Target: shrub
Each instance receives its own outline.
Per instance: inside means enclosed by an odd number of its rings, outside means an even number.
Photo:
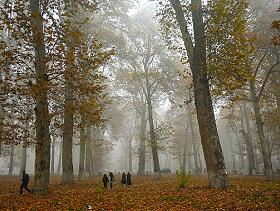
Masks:
[[[187,176],[186,173],[186,172],[184,168],[182,167],[184,166],[181,167],[179,172],[176,172],[177,178],[178,183],[180,188],[184,188],[188,186],[189,186],[191,177],[192,176],[191,174],[191,170],[188,174]]]

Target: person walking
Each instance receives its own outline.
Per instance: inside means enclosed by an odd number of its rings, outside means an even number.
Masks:
[[[22,180],[21,178],[22,183],[20,187],[20,194],[24,193],[22,191],[24,187],[25,189],[26,190],[30,193],[31,193],[31,190],[27,189],[29,188],[27,187],[30,180],[30,179],[29,175],[25,173],[25,170],[23,170],[22,173]]]
[[[132,182],[131,184],[131,175],[128,171],[127,176],[127,186],[131,186]]]
[[[109,175],[110,184],[111,190],[113,187],[113,183],[115,180],[114,176],[112,172],[110,172]]]
[[[122,182],[122,188],[125,183],[126,185],[126,176],[125,172],[123,172],[122,177],[121,184]]]
[[[107,189],[107,184],[109,181],[109,180],[106,174],[105,173],[102,180],[104,184],[104,189]]]

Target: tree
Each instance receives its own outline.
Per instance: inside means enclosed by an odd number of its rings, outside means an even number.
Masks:
[[[229,180],[225,170],[225,164],[217,130],[209,86],[213,84],[213,90],[222,93],[222,90],[235,90],[231,87],[237,87],[241,86],[243,81],[247,79],[246,71],[242,71],[242,68],[246,67],[246,63],[241,69],[239,65],[240,61],[245,61],[247,54],[248,56],[247,39],[242,35],[245,30],[244,25],[245,21],[242,15],[245,11],[247,5],[245,1],[240,1],[236,4],[232,1],[208,1],[203,11],[203,1],[192,0],[190,4],[183,4],[178,0],[169,0],[170,4],[160,2],[164,9],[160,20],[163,26],[163,32],[166,36],[168,41],[172,43],[170,38],[173,37],[178,41],[178,34],[182,36],[184,48],[180,48],[173,44],[172,48],[186,52],[187,58],[183,57],[183,61],[188,61],[192,72],[195,101],[200,134],[207,168],[210,188],[226,188],[230,186]],[[232,54],[227,54],[226,49],[232,48]],[[221,31],[221,34],[215,34],[216,30]],[[192,31],[188,23],[192,23]]]
[[[46,56],[44,39],[43,22],[42,15],[40,12],[40,6],[38,0],[30,0],[30,10],[32,14],[32,25],[34,45],[35,59],[34,63],[36,75],[36,86],[34,92],[36,93],[35,97],[36,105],[35,109],[36,121],[36,146],[35,151],[36,155],[35,164],[35,170],[34,181],[32,191],[34,193],[46,193],[49,189],[50,162],[50,147],[49,124],[50,120],[49,116],[48,99],[48,84],[46,64]]]
[[[164,78],[168,69],[160,64],[168,57],[165,53],[163,45],[159,42],[160,36],[154,27],[156,23],[149,19],[152,13],[151,9],[144,8],[133,18],[131,20],[137,21],[137,25],[133,22],[127,22],[128,28],[122,32],[127,40],[126,45],[121,52],[117,53],[123,63],[126,64],[125,68],[133,77],[141,88],[141,92],[144,97],[144,101],[147,105],[147,111],[151,145],[153,157],[155,178],[160,179],[161,178],[160,171],[156,139],[155,141],[154,114],[155,96],[160,97],[158,94]],[[143,172],[143,158],[141,153],[141,175]],[[141,149],[143,149],[143,143],[142,141]],[[145,115],[143,111],[142,109],[142,115]]]
[[[207,167],[209,182],[211,188],[226,188],[230,186],[228,178],[225,172],[225,166],[216,126],[209,86],[207,75],[205,67],[206,63],[206,57],[205,34],[203,19],[202,15],[203,15],[201,4],[197,0],[192,0],[193,10],[192,10],[194,37],[194,44],[192,41],[190,33],[188,30],[188,23],[185,17],[180,1],[176,0],[170,0],[171,3],[176,15],[176,19],[180,29],[186,50],[187,51],[191,69],[193,74],[193,78],[195,101],[198,122],[199,124],[201,138]]]

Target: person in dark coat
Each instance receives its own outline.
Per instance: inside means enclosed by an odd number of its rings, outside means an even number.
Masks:
[[[30,193],[31,193],[31,190],[27,189],[29,188],[27,187],[30,180],[29,175],[25,173],[25,170],[23,170],[22,173],[22,180],[21,178],[22,183],[20,187],[20,194],[24,193],[22,191],[24,187],[25,189],[26,190]]]
[[[126,185],[126,175],[123,171],[122,178],[121,182],[122,184],[122,188],[125,183]]]
[[[132,182],[131,184],[131,175],[128,171],[127,176],[127,186],[131,186]]]
[[[104,189],[107,189],[107,184],[109,181],[109,180],[106,174],[105,173],[102,180],[104,184]]]
[[[113,183],[115,180],[114,176],[112,172],[110,172],[109,175],[110,184],[111,190],[113,187]]]

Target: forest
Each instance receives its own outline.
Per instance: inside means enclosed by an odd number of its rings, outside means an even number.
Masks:
[[[140,187],[145,180],[158,188],[152,194],[163,191],[165,182],[172,186],[181,169],[192,175],[190,187],[199,186],[204,194],[222,190],[229,191],[243,185],[250,189],[257,188],[253,184],[264,184],[264,190],[278,191],[280,168],[280,126],[279,121],[280,93],[280,51],[279,47],[280,33],[280,6],[277,0],[103,0],[0,0],[0,179],[7,180],[14,178],[19,179],[24,169],[31,177],[30,185],[33,194],[51,194],[53,188],[67,190],[77,183],[86,188],[89,181],[96,183],[98,199],[106,196],[99,191],[97,178],[112,171],[117,177],[123,172],[131,172]],[[280,199],[273,195],[265,197],[265,201],[279,209]],[[207,205],[191,206],[195,209],[225,209],[211,204]],[[0,191],[0,197],[16,191],[4,185]],[[191,200],[189,195],[178,195],[175,188],[176,201]],[[73,208],[78,210],[86,204],[81,203]],[[160,202],[171,202],[168,198],[160,198]],[[164,169],[172,170],[170,175],[164,174]],[[62,206],[56,209],[71,209],[69,203],[67,208]],[[233,209],[227,200],[226,209]],[[242,175],[246,182],[238,183]],[[144,209],[134,205],[130,209]],[[17,209],[5,206],[1,208]],[[116,201],[122,200],[123,195]]]

